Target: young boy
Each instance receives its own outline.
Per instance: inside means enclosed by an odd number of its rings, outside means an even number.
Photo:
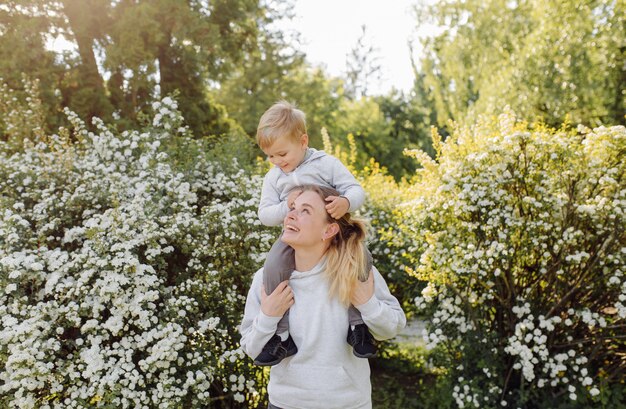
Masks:
[[[268,226],[276,226],[282,223],[299,192],[292,189],[302,184],[314,184],[332,187],[340,192],[341,196],[328,198],[327,211],[335,219],[341,218],[345,213],[354,211],[362,205],[365,199],[365,192],[347,168],[336,158],[321,151],[308,147],[308,138],[304,113],[293,105],[281,100],[268,109],[260,118],[256,138],[259,146],[275,166],[266,174],[263,184],[258,214],[262,223]],[[289,279],[295,268],[294,253],[292,248],[282,242],[279,238],[268,253],[264,267],[263,280],[266,294],[271,294],[280,283]],[[288,331],[288,311],[279,322],[276,333],[268,342],[254,362],[258,365],[267,366],[276,365],[286,357],[294,355],[298,349]],[[353,352],[357,357],[366,358],[373,357],[377,351],[373,339],[358,310],[352,304],[349,309],[349,322],[347,342],[353,346]],[[366,281],[372,266],[371,254],[367,251],[367,267],[360,279]]]

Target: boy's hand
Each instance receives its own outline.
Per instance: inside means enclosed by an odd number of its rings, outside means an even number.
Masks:
[[[299,189],[293,189],[289,194],[287,198],[287,202],[288,206],[289,209],[293,209],[295,199],[303,192]]]
[[[326,199],[327,202],[330,202],[325,207],[328,213],[335,219],[339,219],[346,214],[349,209],[350,205],[349,201],[345,197],[333,196],[328,196]]]

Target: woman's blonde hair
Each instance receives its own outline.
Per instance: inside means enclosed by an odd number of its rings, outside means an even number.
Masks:
[[[358,280],[363,281],[367,279],[369,272],[365,271],[366,265],[365,241],[367,229],[367,224],[363,219],[352,217],[348,212],[338,220],[327,214],[327,222],[338,224],[339,232],[333,237],[327,252],[325,273],[329,281],[330,287],[329,292],[331,296],[335,296],[345,305],[350,305],[350,296]],[[312,191],[317,193],[325,203],[328,196],[340,196],[339,192],[331,188],[314,185],[305,185],[298,188],[302,191]]]
[[[256,141],[260,148],[264,149],[272,145],[278,138],[285,137],[294,141],[298,141],[301,136],[307,132],[306,127],[306,120],[304,112],[298,109],[294,104],[281,100],[270,107],[261,117],[257,128]]]

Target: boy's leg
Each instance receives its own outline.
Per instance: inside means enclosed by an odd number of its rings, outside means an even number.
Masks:
[[[360,311],[351,304],[348,310],[349,325],[347,341],[353,348],[353,354],[358,357],[363,358],[370,358],[376,356],[377,348],[374,339],[362,318]],[[371,273],[373,264],[372,256],[368,249],[365,248],[366,258],[366,267],[358,279],[363,282],[366,281]]]
[[[364,282],[368,279],[372,269],[373,265],[373,259],[370,251],[366,248],[364,248],[366,259],[366,268],[362,273],[359,278],[360,281]],[[350,325],[353,326],[364,323],[362,319],[360,311],[351,304],[348,311],[348,316]]]
[[[354,326],[365,323],[364,322],[360,312],[357,308],[352,305],[351,304],[348,310],[348,314],[349,322],[350,326]]]
[[[281,282],[289,279],[295,267],[295,261],[293,251],[290,247],[283,243],[279,238],[274,244],[268,253],[264,267],[263,280],[266,293],[271,294]],[[263,348],[260,354],[255,358],[254,364],[264,366],[272,366],[278,364],[285,358],[293,355],[297,353],[297,347],[294,342],[292,337],[288,334],[288,310],[278,323],[276,332]]]
[[[295,261],[293,249],[282,241],[279,237],[268,253],[264,266],[263,281],[266,293],[271,294],[281,282],[289,279],[295,268]],[[288,330],[288,316],[289,312],[288,310],[278,323],[276,334],[280,334]]]

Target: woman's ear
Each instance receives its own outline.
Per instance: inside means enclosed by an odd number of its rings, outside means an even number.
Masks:
[[[339,230],[339,227],[337,223],[330,223],[326,228],[323,234],[323,240],[325,240],[333,237],[338,234]]]

